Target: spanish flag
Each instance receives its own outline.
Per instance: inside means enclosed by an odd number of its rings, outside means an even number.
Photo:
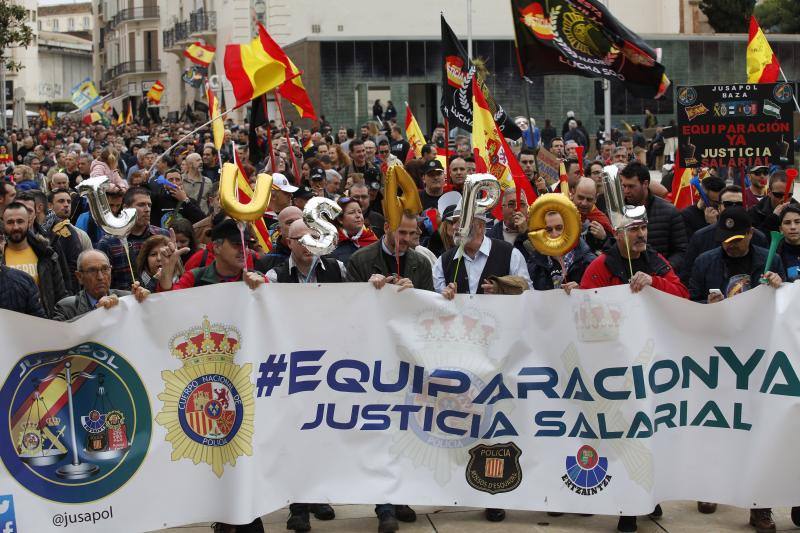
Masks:
[[[116,126],[124,125],[125,121],[125,117],[124,108],[117,116],[115,123]]]
[[[300,75],[301,73],[295,64],[287,57],[288,63],[286,70],[286,80],[279,88],[280,95],[293,104],[301,118],[308,118],[312,120],[317,120],[316,114],[310,99],[304,86]]]
[[[146,97],[151,103],[158,105],[160,103],[164,89],[163,83],[158,80],[151,86],[147,94]]]
[[[233,157],[239,171],[237,174],[237,182],[239,198],[244,203],[248,203],[252,197],[254,193],[248,182],[248,177],[239,159],[237,149],[234,143],[232,152]],[[270,238],[269,231],[262,217],[249,224],[255,237],[264,251],[270,251],[272,248],[272,243]]]
[[[517,205],[520,205],[520,196],[524,191],[528,203],[532,204],[537,197],[532,185],[525,175],[496,124],[476,76],[472,79],[473,111],[472,142],[477,172],[493,174],[498,180],[502,189],[515,188],[517,197]],[[502,207],[493,211],[494,216],[502,219]]]
[[[132,102],[129,98],[128,103],[128,111],[127,116],[125,122],[126,125],[132,124],[133,120],[133,113]]]
[[[773,83],[777,81],[780,71],[780,65],[755,17],[751,15],[749,29],[749,36],[746,55],[747,61],[747,83]]]
[[[679,211],[694,204],[694,192],[691,183],[693,175],[691,169],[678,166],[681,160],[676,152],[676,162],[673,169],[674,173],[672,182],[671,193],[673,204]]]
[[[224,129],[223,119],[219,118],[221,113],[218,100],[217,99],[207,80],[206,81],[206,88],[210,120],[212,120],[211,126],[214,145],[218,152],[223,145]]]
[[[425,138],[409,106],[408,102],[406,102],[406,115],[405,126],[407,139],[413,150],[414,156],[418,158],[422,156],[422,148],[426,143]],[[412,152],[412,150],[409,150],[409,157]]]
[[[259,36],[247,44],[230,44],[226,46],[224,63],[226,75],[233,87],[237,107],[241,106],[261,95],[282,85],[286,80],[286,67],[289,63],[289,59],[278,45],[270,38],[262,24],[258,24]]]
[[[212,46],[203,44],[199,42],[195,42],[188,47],[182,54],[194,63],[203,67],[207,68],[214,59],[216,48]]]

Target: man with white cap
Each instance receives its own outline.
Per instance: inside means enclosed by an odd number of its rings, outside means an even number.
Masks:
[[[522,278],[530,289],[532,285],[525,260],[519,250],[504,240],[493,239],[485,235],[487,218],[482,214],[476,214],[471,222],[469,236],[463,246],[463,250],[459,247],[453,247],[442,254],[437,261],[433,272],[435,290],[448,299],[453,299],[456,293],[465,294],[490,294],[495,292],[495,285],[489,280],[489,276],[517,276]],[[454,214],[454,220],[458,217],[461,211],[459,206]],[[457,257],[461,250],[463,257]]]
[[[276,172],[272,174],[272,191],[268,209],[264,216],[268,226],[277,221],[279,213],[285,208],[291,206],[293,194],[298,190],[298,187],[291,185],[285,175]]]

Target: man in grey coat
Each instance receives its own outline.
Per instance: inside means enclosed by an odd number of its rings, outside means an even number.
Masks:
[[[133,285],[133,292],[118,290],[110,288],[111,276],[111,267],[109,259],[101,250],[87,250],[78,255],[76,276],[81,288],[76,295],[61,299],[56,305],[53,319],[60,321],[69,321],[74,320],[98,308],[110,309],[118,304],[121,297],[133,294],[138,302],[143,302],[150,293],[136,281]]]

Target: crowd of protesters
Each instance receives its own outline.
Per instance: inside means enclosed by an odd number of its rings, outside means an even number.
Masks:
[[[221,149],[215,149],[209,130],[203,130],[166,151],[193,128],[191,123],[108,126],[60,120],[53,128],[34,122],[32,128],[6,130],[0,139],[0,239],[0,307],[54,320],[73,320],[98,308],[111,308],[126,294],[142,302],[152,293],[241,280],[254,289],[265,283],[362,282],[379,289],[391,285],[437,292],[449,300],[457,294],[520,294],[528,290],[566,290],[628,284],[634,293],[648,287],[710,305],[762,284],[776,288],[800,277],[800,206],[792,198],[784,169],[750,167],[746,187],[734,182],[732,173],[708,169],[701,183],[708,198],[679,211],[668,198],[669,171],[661,183],[650,172],[665,150],[662,130],[647,142],[639,126],[594,143],[573,112],[567,116],[560,134],[547,119],[542,129],[523,117],[516,118],[524,137],[511,145],[526,177],[540,195],[555,190],[557,183],[537,173],[537,149],[545,148],[566,163],[570,197],[580,213],[583,233],[576,247],[558,257],[540,254],[527,240],[529,199],[507,191],[502,200],[502,220],[479,214],[469,221],[470,235],[464,246],[463,267],[457,270],[454,237],[461,215],[459,195],[467,175],[476,172],[470,137],[437,125],[417,158],[397,122],[393,104],[374,103],[374,119],[355,129],[333,126],[323,119],[312,128],[250,127],[227,122]],[[273,191],[265,217],[272,244],[265,250],[251,234],[247,251],[243,253],[238,227],[219,207],[220,166],[237,159],[252,182],[262,170],[273,175]],[[332,199],[341,207],[337,250],[317,263],[299,240],[311,231],[302,220],[302,207],[315,195]],[[127,239],[131,266],[121,239],[105,233],[89,212],[87,201],[75,191],[81,181],[94,176],[108,176],[107,198],[114,215],[124,208],[136,209],[136,223]],[[418,185],[423,214],[405,213],[397,229],[388,226],[382,212],[383,181],[391,158],[398,158]],[[608,218],[601,179],[606,165],[618,165],[621,186],[631,214],[615,227]],[[293,503],[287,529],[307,532],[311,515],[323,520],[335,517],[330,505]],[[411,507],[386,503],[376,506],[380,533],[396,531],[400,522],[417,519]],[[769,509],[751,509],[750,524],[760,532],[776,530]],[[556,211],[546,214],[546,233],[556,239],[564,230],[565,222]],[[766,265],[769,233],[780,230],[784,238],[771,265]],[[216,525],[219,531],[263,531],[259,518],[244,526]],[[636,531],[636,517],[620,517],[619,531]],[[502,509],[486,509],[486,520],[501,521],[506,515]],[[699,512],[713,513],[716,504],[698,501]],[[577,161],[577,146],[585,147],[585,161]],[[800,526],[800,508],[793,508],[792,520]]]

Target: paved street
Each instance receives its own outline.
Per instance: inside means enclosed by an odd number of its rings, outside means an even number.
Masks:
[[[574,515],[551,517],[543,512],[509,511],[505,521],[498,523],[485,522],[482,509],[462,508],[414,507],[418,514],[418,522],[411,524],[401,524],[400,533],[512,533],[611,532],[616,531],[617,518],[608,516],[598,516],[586,517]],[[695,502],[682,501],[663,504],[664,517],[657,521],[646,518],[639,519],[639,533],[737,533],[751,533],[755,530],[747,524],[749,514],[746,510],[727,506],[720,506],[714,515],[702,515],[697,512]],[[337,519],[330,522],[322,522],[312,519],[312,531],[320,533],[328,532],[351,533],[374,533],[377,529],[377,522],[371,506],[357,505],[335,506]],[[284,531],[288,508],[264,516],[264,522],[267,533],[278,533]],[[775,520],[779,531],[800,531],[791,521],[788,507],[775,510]],[[210,533],[209,524],[197,524],[162,531],[172,533]]]

